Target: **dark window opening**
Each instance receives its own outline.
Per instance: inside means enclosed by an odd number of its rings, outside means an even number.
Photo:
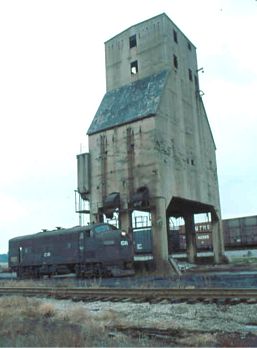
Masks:
[[[129,37],[129,47],[132,48],[137,46],[137,42],[136,35],[133,35]]]
[[[178,43],[177,34],[177,33],[174,29],[173,32],[173,37],[175,42]]]
[[[176,69],[178,68],[178,60],[176,55],[173,55],[173,64]]]
[[[191,45],[189,41],[187,45],[187,46],[190,51],[191,49]]]
[[[197,92],[199,89],[199,84],[197,76],[195,74],[194,78],[195,82],[195,87]]]
[[[192,81],[193,79],[192,70],[190,69],[188,69],[189,76],[189,80]]]
[[[130,65],[130,69],[131,75],[134,75],[138,73],[138,63],[137,61],[133,61]]]
[[[92,237],[92,231],[90,230],[86,230],[85,232],[85,236],[88,238]]]
[[[18,261],[19,263],[23,261],[23,249],[20,245],[18,252]]]

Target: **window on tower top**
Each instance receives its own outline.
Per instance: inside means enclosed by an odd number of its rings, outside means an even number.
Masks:
[[[175,42],[178,43],[177,34],[177,33],[174,29],[173,32],[173,37]]]
[[[178,68],[178,60],[176,55],[173,55],[173,64],[176,69]]]
[[[130,68],[131,75],[134,75],[138,73],[138,63],[137,61],[133,61],[132,63],[131,61]]]
[[[188,69],[189,76],[189,80],[192,81],[193,79],[192,70],[190,69]]]
[[[136,35],[133,35],[129,37],[129,47],[132,48],[137,46],[137,42]]]

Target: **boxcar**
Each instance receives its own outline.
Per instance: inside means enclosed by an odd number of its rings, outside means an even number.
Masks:
[[[249,217],[244,217],[228,219],[223,220],[223,225],[224,243],[226,248],[238,248],[257,247],[257,216],[247,216]]]

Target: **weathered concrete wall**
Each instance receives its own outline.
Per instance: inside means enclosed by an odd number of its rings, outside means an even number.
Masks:
[[[155,142],[154,146],[158,153],[157,157],[159,161],[158,165],[161,178],[162,195],[166,195],[168,203],[173,195],[175,196],[214,205],[220,213],[219,194],[215,150],[215,146],[210,128],[200,98],[197,100],[193,86],[191,88],[191,95],[186,99],[181,90],[174,82],[177,76],[173,77],[171,72],[167,83],[158,114],[156,118],[156,125]]]
[[[114,192],[120,192],[122,203],[122,208],[126,210],[129,197],[129,188],[131,184],[135,189],[141,186],[145,185],[151,188],[153,195],[157,194],[156,187],[156,174],[158,171],[158,164],[154,155],[155,118],[151,117],[139,121],[132,124],[126,125],[89,136],[89,146],[91,157],[91,209],[92,217],[98,213],[98,207],[101,207],[103,203],[103,190],[107,194]],[[129,177],[128,144],[127,145],[128,129],[132,130],[134,134],[134,144],[133,177]],[[101,152],[100,142],[103,135],[106,140],[106,145],[107,169],[104,177],[101,169],[103,158]]]
[[[196,48],[191,42],[164,13],[151,19],[133,26],[119,34],[105,43],[106,85],[106,91],[119,87],[137,79],[141,79],[147,76],[164,69],[169,69],[174,65],[173,58],[177,56],[178,68],[181,74],[187,82],[188,78],[188,69],[191,69],[193,81],[197,69],[196,52]],[[131,76],[130,67],[130,63],[136,60],[138,61],[138,74]],[[136,47],[129,48],[129,39],[132,35],[136,35],[137,43]],[[174,38],[175,34],[177,38],[177,43]],[[185,87],[184,93],[187,93]]]

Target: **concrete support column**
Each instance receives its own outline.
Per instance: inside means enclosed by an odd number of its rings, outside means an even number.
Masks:
[[[217,219],[218,218],[215,219],[212,214],[212,238],[213,246],[214,258],[214,262],[218,264],[221,263],[222,263],[224,255],[224,245],[222,229],[222,225],[221,220]]]
[[[130,234],[131,236],[132,232],[132,215],[130,211],[128,210],[119,214],[119,221],[120,225],[119,227]]]
[[[166,208],[165,199],[161,198],[156,198],[155,203],[155,208],[151,211],[152,215],[152,226],[153,248],[153,255],[157,271],[161,273],[169,272],[171,271],[171,267],[168,261],[168,246],[167,231]]]
[[[93,223],[102,223],[104,219],[103,214],[99,211],[96,213],[90,214],[90,222]]]
[[[185,216],[184,215],[185,225],[186,241],[186,245],[188,261],[191,263],[195,263],[197,254],[196,241],[195,225],[194,220],[194,216],[193,214],[189,214]]]

